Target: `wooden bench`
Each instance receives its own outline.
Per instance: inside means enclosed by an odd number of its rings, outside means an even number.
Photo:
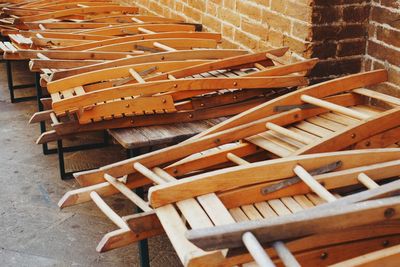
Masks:
[[[192,122],[171,124],[167,125],[150,126],[119,129],[112,129],[108,130],[109,135],[114,139],[116,143],[120,144],[123,148],[127,149],[129,153],[135,152],[141,148],[158,146],[180,142],[197,134],[227,119],[225,116],[220,118],[210,119]]]
[[[17,48],[10,42],[6,41],[2,41],[1,43],[0,41],[0,51],[3,51],[3,55],[2,59],[6,64],[6,69],[8,89],[9,91],[11,103],[15,103],[27,101],[36,99],[36,95],[32,96],[20,97],[15,97],[15,90],[20,89],[34,88],[36,84],[29,83],[31,84],[25,84],[15,85],[14,82],[12,70],[12,62],[19,60],[20,62],[20,58],[16,54],[14,57],[14,53],[17,52]],[[6,53],[8,56],[4,56]]]

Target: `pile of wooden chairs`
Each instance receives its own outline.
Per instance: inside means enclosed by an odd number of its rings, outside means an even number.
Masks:
[[[285,47],[254,53],[239,49],[221,49],[221,34],[202,32],[201,25],[161,17],[142,15],[137,7],[126,7],[107,0],[66,1],[62,0],[13,1],[3,4],[0,22],[1,34],[6,40],[0,43],[5,60],[30,60],[29,68],[41,75],[40,84],[50,95],[40,100],[45,109],[32,115],[31,123],[50,121],[52,129],[42,133],[36,142],[42,144],[78,133],[118,128],[168,124],[222,117],[230,117],[221,123],[179,144],[89,171],[74,173],[81,188],[67,192],[58,204],[62,208],[93,201],[118,228],[106,234],[97,246],[99,253],[122,247],[163,233],[167,234],[181,261],[186,266],[250,266],[255,262],[261,266],[315,266],[382,263],[391,264],[399,260],[400,239],[399,222],[400,207],[399,188],[400,98],[377,92],[367,88],[388,81],[385,69],[355,74],[309,86],[306,76],[319,60],[315,59],[288,62]],[[120,193],[144,212],[122,217],[106,204],[104,198]],[[141,188],[149,189],[147,199],[131,191]]]
[[[306,74],[317,63],[316,59],[290,63],[282,59],[288,49],[284,47],[256,53],[238,49],[218,49],[222,36],[218,33],[201,32],[201,26],[172,19],[138,15],[137,7],[122,7],[113,3],[93,0],[87,3],[57,1],[48,3],[43,1],[23,2],[3,8],[2,29],[1,34],[11,40],[0,43],[4,59],[15,60],[30,60],[30,70],[41,73],[40,85],[48,90],[50,97],[41,99],[44,109],[33,115],[31,123],[49,121],[53,129],[43,132],[36,142],[41,144],[57,140],[72,134],[108,129],[184,122],[235,115],[268,100],[307,84]]]
[[[246,111],[182,143],[94,170],[74,174],[81,188],[67,192],[59,202],[61,208],[93,201],[118,228],[103,237],[96,248],[100,253],[164,233],[168,236],[184,266],[235,266],[255,261],[261,266],[285,265],[290,266],[326,266],[400,243],[398,212],[400,207],[398,170],[400,151],[400,99],[365,88],[388,80],[384,69],[348,76],[303,88],[281,96]],[[102,199],[116,194],[122,194],[141,209],[142,213],[121,217]],[[150,186],[148,201],[131,190]],[[372,254],[377,258],[387,254],[385,249],[381,254]],[[364,186],[368,191],[355,194]]]

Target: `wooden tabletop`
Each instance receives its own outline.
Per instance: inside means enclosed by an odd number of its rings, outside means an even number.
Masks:
[[[227,117],[222,117],[220,118],[203,120],[199,121],[184,123],[180,123],[165,125],[150,126],[130,128],[120,129],[114,129],[108,130],[109,134],[121,145],[126,149],[133,149],[157,145],[180,142],[205,130],[227,119]]]

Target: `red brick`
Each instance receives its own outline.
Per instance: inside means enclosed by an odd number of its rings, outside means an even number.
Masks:
[[[364,71],[368,71],[372,70],[372,60],[369,58],[368,58],[364,60]]]
[[[386,28],[380,27],[378,27],[377,32],[377,39],[382,41],[386,43],[396,47],[400,47],[400,30],[398,31]]]
[[[400,66],[400,48],[399,50],[395,50],[389,47],[385,46],[382,45],[373,41],[369,41],[368,46],[367,53],[373,57],[383,60],[385,60],[391,64],[398,66]]]
[[[363,38],[361,40],[341,42],[338,43],[337,54],[338,57],[348,56],[359,55],[364,55],[366,51],[366,42]]]
[[[381,5],[393,8],[395,8],[399,9],[400,7],[400,2],[395,0],[381,0]]]
[[[400,29],[400,22],[399,17],[400,17],[399,13],[395,13],[391,11],[388,9],[375,6],[373,6],[371,10],[371,19],[377,22],[387,24],[395,28]]]
[[[317,57],[321,59],[333,58],[336,54],[337,46],[336,42],[323,42],[312,46],[312,57]]]
[[[315,7],[313,12],[312,15],[312,23],[315,24],[320,24],[336,22],[340,20],[342,16],[342,14],[343,8],[339,6],[318,6],[316,7]]]
[[[388,83],[381,83],[383,84],[379,84],[371,88],[379,92],[390,95],[400,98],[400,86],[394,85],[396,84]]]
[[[367,21],[369,17],[370,7],[371,6],[368,5],[364,6],[352,6],[344,7],[343,12],[343,21],[348,22],[359,22],[363,23]]]
[[[360,58],[337,60],[320,61],[311,71],[310,75],[314,77],[326,77],[332,75],[341,75],[355,73],[359,72],[361,69],[362,62],[362,58],[360,56]]]
[[[398,85],[396,86],[400,86],[400,79],[399,70],[386,64],[386,67],[385,65],[378,62],[379,61],[374,61],[373,68],[374,69],[380,69],[384,68],[387,69],[388,73],[388,80],[392,83]]]
[[[317,26],[313,27],[313,37],[315,41],[321,41],[329,39],[334,40],[340,40],[348,38],[357,38],[364,37],[366,34],[366,27],[362,25],[356,24],[357,25],[353,25],[349,24],[351,25],[337,25]]]

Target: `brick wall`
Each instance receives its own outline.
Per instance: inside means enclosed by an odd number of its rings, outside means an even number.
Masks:
[[[366,44],[367,48],[365,59],[365,69],[368,70],[380,68],[386,68],[389,73],[389,82],[377,87],[377,89],[387,93],[394,94],[400,97],[400,1],[396,0],[372,0],[371,5],[370,20],[368,32],[369,32],[369,38]]]
[[[255,51],[260,51],[271,47],[288,46],[291,52],[286,58],[291,61],[302,58],[318,57],[322,60],[314,69],[311,74],[315,82],[332,78],[342,75],[386,66],[390,73],[390,82],[385,88],[400,89],[400,11],[399,0],[203,0],[116,0],[130,4],[134,4],[141,7],[142,11],[171,18],[180,18],[189,22],[201,23],[207,31],[221,32],[224,40],[221,46],[225,48],[242,48]]]
[[[335,77],[339,75],[359,72],[362,68],[366,45],[370,6],[369,0],[365,1],[359,0],[314,0],[314,4],[312,18],[312,57],[317,57],[322,60],[314,69],[311,74],[321,80]]]
[[[180,18],[190,22],[202,23],[206,31],[222,32],[224,40],[222,44],[222,48],[241,48],[249,50],[258,51],[273,47],[288,46],[291,48],[293,58],[306,58],[310,56],[310,51],[309,49],[312,31],[311,30],[312,0],[203,0],[120,0],[118,1],[136,5],[150,13],[172,18]]]

